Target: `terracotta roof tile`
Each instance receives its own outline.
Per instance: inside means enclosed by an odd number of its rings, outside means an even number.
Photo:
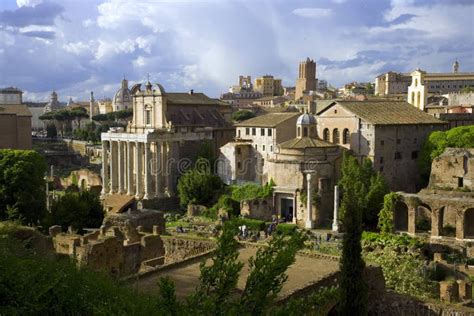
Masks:
[[[279,113],[271,113],[259,116],[242,122],[234,125],[240,127],[274,127],[284,122],[289,119],[294,118],[302,114],[298,112],[283,112]]]

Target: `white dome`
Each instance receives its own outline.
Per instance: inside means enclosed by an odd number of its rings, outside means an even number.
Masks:
[[[297,125],[312,125],[316,124],[316,120],[314,116],[310,114],[306,113],[298,117],[297,121]]]

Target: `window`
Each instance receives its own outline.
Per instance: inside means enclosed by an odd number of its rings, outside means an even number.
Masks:
[[[265,136],[265,129],[263,128],[261,128],[261,136]]]
[[[307,137],[308,135],[308,129],[309,128],[305,127],[303,129],[303,137]]]
[[[255,145],[255,149],[257,150],[258,149],[258,145],[256,143]]]
[[[268,136],[272,136],[272,129],[270,128],[267,129],[267,134]]]
[[[463,187],[463,177],[458,177],[458,187]]]
[[[256,134],[256,128],[252,128],[252,135],[255,136]]]
[[[400,144],[401,143],[401,139],[397,139],[397,144]]]
[[[241,153],[241,149],[239,146],[237,149],[237,154],[240,155]]]
[[[333,130],[333,143],[337,144],[338,143],[340,142],[340,138],[339,131],[337,128]]]
[[[241,162],[237,162],[237,168],[240,169],[241,169]]]
[[[151,123],[151,111],[150,109],[146,109],[145,114],[145,119],[146,125],[150,125]]]
[[[343,130],[343,144],[348,144],[350,139],[350,134],[348,129],[347,128]]]
[[[273,152],[273,146],[271,144],[270,148],[270,152]]]
[[[380,143],[381,146],[384,146],[384,140],[381,140]]]
[[[248,135],[250,134],[250,129],[248,128],[246,128],[246,130],[245,134]]]
[[[329,129],[327,128],[326,127],[323,131],[323,137],[324,141],[329,142]]]
[[[240,138],[241,136],[241,132],[240,128],[237,132],[237,137]]]
[[[262,151],[265,151],[265,145],[262,145]]]
[[[394,157],[395,160],[401,160],[402,158],[402,156],[400,152],[395,152]]]
[[[371,144],[369,140],[367,140],[367,146],[371,146],[369,145]]]
[[[383,164],[384,162],[384,157],[380,157],[380,163]]]
[[[418,151],[412,151],[411,155],[411,159],[414,160],[418,158]]]
[[[301,127],[298,127],[297,130],[297,137],[300,137],[301,135]]]

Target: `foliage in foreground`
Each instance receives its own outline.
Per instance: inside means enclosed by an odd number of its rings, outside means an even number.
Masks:
[[[47,167],[44,158],[36,152],[31,150],[23,150],[1,149],[0,152],[0,220],[10,219],[11,220],[18,220],[25,224],[37,224],[43,217],[46,211],[45,188],[45,182],[44,177]]]
[[[77,315],[78,313],[86,315],[146,315],[161,314],[157,301],[146,295],[136,293],[126,286],[115,282],[104,274],[91,272],[87,270],[78,270],[73,262],[68,259],[56,260],[48,259],[26,249],[20,242],[2,235],[0,241],[0,315]]]
[[[340,284],[341,296],[340,303],[338,307],[340,315],[367,315],[367,306],[368,294],[367,285],[363,279],[363,272],[365,267],[365,263],[362,257],[361,239],[362,231],[362,211],[360,204],[353,202],[357,200],[356,193],[361,192],[362,182],[353,186],[345,185],[344,195],[341,206],[344,211],[344,219],[345,233],[343,239],[343,250],[340,263],[341,269],[341,277]]]

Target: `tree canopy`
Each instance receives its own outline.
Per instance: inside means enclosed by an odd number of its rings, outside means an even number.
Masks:
[[[210,206],[215,199],[217,193],[221,191],[223,187],[223,183],[219,177],[211,173],[207,170],[200,170],[196,168],[193,168],[180,177],[177,186],[180,203],[184,207],[191,203],[192,204],[198,204]]]
[[[45,184],[44,176],[47,169],[47,165],[45,159],[35,151],[29,150],[0,149],[0,219],[11,219],[18,220],[26,224],[37,224],[39,220],[43,218],[46,209]]]
[[[360,165],[355,157],[346,153],[344,155],[342,169],[342,177],[339,182],[343,192],[351,189],[354,193],[355,200],[352,203],[356,203],[358,208],[362,209],[362,222],[366,229],[375,229],[377,226],[379,212],[382,208],[385,194],[389,193],[389,189],[383,176],[372,169],[372,162],[368,159],[364,159]],[[342,206],[341,211],[341,218],[343,221],[345,210]]]
[[[247,110],[241,110],[237,111],[232,114],[232,119],[239,122],[242,121],[252,118],[256,116],[254,112]]]
[[[444,152],[447,147],[466,148],[474,148],[474,125],[469,126],[462,126],[451,129],[447,131],[436,131],[431,133],[423,146],[420,157],[419,163],[421,176],[425,183],[427,185],[431,170],[431,164],[433,160]]]

